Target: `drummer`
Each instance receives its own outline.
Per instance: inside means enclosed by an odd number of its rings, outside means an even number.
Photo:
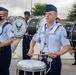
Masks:
[[[58,16],[56,19],[56,23],[59,23],[60,22],[60,18]]]
[[[8,22],[6,20],[8,16],[8,11],[9,13],[8,9],[4,8],[5,7],[0,7],[0,75],[11,75],[9,73],[9,69],[11,61],[11,54],[12,56],[11,48],[11,44],[14,40],[14,30],[11,24],[9,24],[11,23],[7,24]],[[5,25],[7,26],[5,26],[3,30],[3,27]],[[3,32],[2,33],[2,31],[3,31]]]
[[[29,59],[31,58],[27,55],[29,48],[29,46],[31,38],[28,34],[28,31],[26,31],[26,33],[24,35],[22,43],[22,55],[23,59]],[[25,11],[24,14],[24,16],[27,26],[28,29],[28,26],[30,18],[30,12],[29,11]]]
[[[47,24],[46,22],[45,27],[44,31],[45,29],[44,33],[43,30],[44,25],[41,25],[41,26],[38,30],[36,34],[34,35],[30,43],[30,48],[28,54],[30,56],[32,56],[34,52],[34,47],[36,42],[40,42],[38,41],[41,40],[41,52],[44,53],[49,54],[47,55],[54,59],[55,62],[51,64],[51,68],[49,72],[48,71],[47,75],[61,75],[61,68],[62,64],[61,66],[61,60],[60,56],[66,53],[68,49],[68,45],[70,45],[70,43],[68,39],[67,38],[67,34],[65,29],[60,23],[56,23],[57,12],[58,12],[56,7],[55,6],[51,4],[47,4],[46,7],[46,9],[45,16]],[[51,33],[58,24],[59,24],[59,26],[53,34]],[[46,34],[46,37],[45,36]],[[46,39],[46,42],[45,40]]]

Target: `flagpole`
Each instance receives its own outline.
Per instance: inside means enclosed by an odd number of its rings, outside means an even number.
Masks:
[[[32,0],[31,1],[31,10],[32,8]]]

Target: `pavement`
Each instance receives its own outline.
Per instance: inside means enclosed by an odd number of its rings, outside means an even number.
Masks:
[[[74,59],[62,59],[62,70],[61,75],[76,75],[76,66],[71,64],[74,62]],[[17,59],[13,58],[11,62],[10,71],[10,75],[16,75],[16,66],[17,62],[21,60],[21,57],[20,59],[16,58]]]

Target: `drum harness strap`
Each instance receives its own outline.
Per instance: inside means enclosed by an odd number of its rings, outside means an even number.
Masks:
[[[12,24],[9,22],[5,22],[2,27],[2,32],[0,33],[0,37],[2,35],[4,28],[7,24]],[[1,49],[0,47],[0,52],[4,51],[4,47],[2,47]]]
[[[9,25],[7,24],[12,24],[9,22],[5,22],[2,27],[2,32],[0,34],[1,36],[2,34],[5,26]]]
[[[41,51],[41,54],[44,49],[46,47],[49,52],[51,51],[49,50],[47,41],[48,39],[47,38],[49,34],[52,34],[52,36],[61,25],[60,23],[57,23],[57,25],[53,27],[53,28],[47,36],[46,31],[46,24],[42,26],[42,30],[41,33],[43,33],[45,38],[44,46]],[[48,70],[46,71],[46,75],[48,73],[51,68],[51,64],[52,60],[48,55],[47,59],[47,63],[50,65]],[[40,57],[40,61],[41,60],[44,58]]]

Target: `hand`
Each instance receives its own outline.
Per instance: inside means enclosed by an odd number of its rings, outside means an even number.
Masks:
[[[27,55],[31,57],[33,56],[34,51],[35,50],[31,49],[29,50]]]
[[[60,55],[57,54],[59,53],[52,53],[48,52],[48,56],[50,56],[51,58],[55,58]]]

